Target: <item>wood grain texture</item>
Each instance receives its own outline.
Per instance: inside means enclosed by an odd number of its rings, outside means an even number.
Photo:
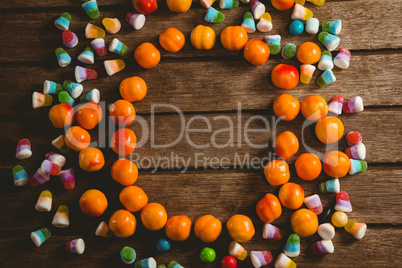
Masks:
[[[132,50],[143,42],[158,43],[158,36],[165,29],[169,27],[175,27],[182,31],[187,38],[187,43],[180,53],[162,53],[163,57],[213,57],[227,55],[236,55],[240,52],[228,52],[220,45],[219,38],[221,32],[227,25],[241,25],[244,12],[248,11],[249,7],[244,6],[224,12],[227,18],[221,23],[210,26],[215,30],[218,42],[211,51],[197,51],[190,45],[189,36],[193,28],[200,24],[206,24],[203,19],[205,15],[205,9],[194,9],[182,14],[175,14],[167,10],[163,10],[147,16],[147,22],[143,29],[136,31],[124,21],[126,12],[122,11],[103,12],[98,20],[90,20],[84,12],[72,12],[71,30],[77,33],[80,40],[79,46],[73,49],[69,49],[67,52],[80,53],[90,41],[84,38],[84,29],[87,23],[90,22],[100,26],[103,17],[116,17],[122,21],[122,29],[117,35],[108,34],[106,38],[108,44],[112,38],[117,37],[127,44],[130,49],[128,55],[132,58]],[[387,5],[379,5],[375,0],[363,1],[329,2],[321,7],[311,7],[316,17],[322,21],[340,19],[344,21],[342,31],[339,35],[341,39],[340,47],[346,47],[352,50],[382,49],[389,48],[401,48],[402,40],[402,34],[397,31],[392,31],[393,38],[387,38],[389,30],[401,23],[398,19],[398,10],[393,7],[398,5],[399,0],[390,0]],[[39,13],[27,14],[23,16],[16,14],[4,14],[0,29],[3,33],[3,41],[0,45],[0,62],[13,62],[54,61],[54,51],[58,46],[62,46],[61,31],[54,27],[53,22],[61,12],[51,11],[45,14]],[[299,36],[291,36],[286,29],[289,22],[291,10],[282,12],[271,10],[274,27],[270,34],[282,34],[282,45],[291,42],[297,45],[307,41],[319,43],[316,36],[305,33]],[[250,34],[249,38],[263,38],[267,33],[256,33]],[[30,17],[30,24],[26,21],[25,17]],[[18,45],[9,45],[18,40]],[[372,16],[373,12],[377,15]]]
[[[148,114],[152,111],[152,104],[170,104],[176,106],[183,112],[222,111],[237,111],[240,102],[243,110],[270,110],[276,97],[285,92],[273,86],[270,77],[271,70],[278,64],[283,63],[299,66],[295,61],[286,61],[282,59],[270,59],[267,64],[256,67],[241,59],[232,61],[174,60],[164,60],[152,70],[142,69],[129,58],[126,69],[109,78],[104,69],[103,63],[99,62],[88,67],[98,71],[98,79],[83,82],[84,93],[96,87],[101,91],[101,98],[109,104],[121,98],[118,88],[121,81],[127,77],[136,75],[141,77],[146,81],[148,88],[148,94],[144,100],[134,103],[137,113]],[[365,107],[376,106],[392,106],[401,104],[402,78],[399,74],[402,70],[400,63],[402,59],[402,53],[397,53],[368,55],[364,53],[357,53],[353,56],[350,68],[346,70],[334,69],[334,73],[337,78],[336,83],[320,89],[315,83],[316,78],[322,73],[317,69],[312,80],[307,86],[301,83],[294,89],[286,92],[295,96],[300,102],[309,95],[320,95],[329,102],[337,94],[343,94],[346,100],[358,95],[363,98]],[[66,79],[74,80],[74,71],[75,65],[63,68],[56,67],[57,63],[55,58],[51,65],[0,65],[0,72],[7,73],[7,78],[2,82],[4,90],[0,92],[2,98],[7,99],[0,107],[0,116],[25,115],[47,115],[48,108],[32,110],[31,95],[34,91],[42,92],[44,79],[61,83]],[[175,112],[170,107],[159,107],[156,112]]]

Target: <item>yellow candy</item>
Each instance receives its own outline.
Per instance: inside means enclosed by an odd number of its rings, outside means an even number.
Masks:
[[[52,223],[55,227],[62,228],[68,227],[70,222],[69,221],[69,212],[68,207],[64,205],[60,205],[53,219]]]
[[[306,0],[295,0],[295,4],[303,5],[304,7],[305,1]],[[316,0],[312,0],[310,2],[314,1]]]
[[[107,32],[114,34],[118,32],[121,28],[121,25],[120,21],[116,18],[110,19],[112,18],[104,18],[102,21],[102,23],[104,26]]]
[[[291,19],[296,20],[307,20],[313,17],[313,13],[310,9],[306,8],[303,6],[299,4],[295,4],[294,9],[291,15]]]
[[[339,228],[344,227],[348,222],[348,216],[343,212],[337,211],[339,212],[336,212],[332,215],[331,220],[333,225]]]
[[[361,239],[364,237],[367,227],[367,225],[363,223],[358,223],[354,221],[350,220],[349,220],[345,226],[344,229],[351,234],[357,239]]]
[[[86,38],[90,39],[103,38],[105,37],[105,31],[101,28],[90,23],[88,23],[85,29],[85,34]]]
[[[272,22],[272,19],[270,14],[266,12],[261,16],[260,20],[261,19],[262,19],[266,21]]]
[[[307,0],[307,1],[312,3],[318,6],[320,6],[324,4],[325,0]],[[296,0],[296,4],[298,1],[299,0]]]
[[[46,190],[44,191],[42,191],[39,197],[36,206],[35,204],[35,209],[38,211],[44,212],[45,211],[50,211],[52,206],[52,195],[50,191]]]
[[[307,84],[311,81],[313,74],[316,69],[317,68],[313,65],[308,64],[304,64],[300,66],[300,80],[303,84]]]
[[[44,191],[42,191],[39,197],[39,198],[43,197],[47,197],[52,198],[52,195],[50,191],[46,190]]]

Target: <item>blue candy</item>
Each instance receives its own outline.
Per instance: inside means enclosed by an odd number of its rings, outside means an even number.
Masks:
[[[290,23],[289,27],[289,31],[291,35],[299,35],[303,32],[304,28],[304,25],[302,21],[298,20],[294,20]]]

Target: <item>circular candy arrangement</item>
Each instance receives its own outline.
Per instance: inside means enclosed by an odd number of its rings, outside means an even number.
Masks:
[[[340,190],[339,178],[367,170],[365,159],[366,150],[359,132],[350,132],[345,136],[349,147],[344,152],[334,151],[326,153],[322,161],[314,153],[305,153],[296,158],[295,169],[298,177],[306,181],[316,180],[322,170],[333,179],[319,184],[319,190],[323,193],[337,193],[335,208],[323,209],[319,194],[305,197],[303,188],[299,184],[289,182],[290,172],[286,161],[300,150],[298,137],[289,130],[277,135],[273,142],[274,151],[279,158],[266,164],[264,171],[267,182],[273,186],[280,186],[278,196],[268,193],[256,205],[257,214],[264,223],[263,238],[278,240],[283,239],[283,231],[271,224],[282,214],[282,206],[295,211],[291,218],[291,226],[294,233],[288,236],[283,252],[276,258],[275,267],[297,267],[291,258],[299,256],[301,239],[318,233],[322,239],[311,245],[311,252],[316,255],[334,253],[334,247],[331,241],[335,234],[335,227],[344,229],[359,240],[364,236],[367,226],[348,219],[347,213],[353,210],[347,193]],[[92,138],[87,130],[95,128],[103,118],[103,111],[100,105],[100,90],[94,89],[82,96],[83,88],[80,82],[97,78],[97,71],[78,66],[74,69],[76,82],[66,80],[61,84],[45,80],[43,93],[34,92],[32,96],[33,108],[49,106],[53,103],[52,95],[57,94],[59,102],[50,109],[49,118],[54,127],[66,129],[66,133],[51,142],[62,153],[66,153],[71,149],[79,153],[79,165],[82,170],[92,172],[103,168],[105,160],[101,149],[89,147]],[[110,218],[109,223],[101,222],[95,232],[97,236],[109,237],[113,234],[118,237],[129,237],[136,232],[137,220],[132,213],[141,211],[141,221],[144,227],[152,231],[165,229],[167,238],[173,241],[185,241],[190,235],[193,222],[185,215],[179,215],[168,218],[165,208],[160,203],[148,203],[148,196],[140,187],[134,186],[138,176],[138,167],[127,158],[121,158],[114,163],[111,169],[112,178],[125,187],[118,198],[125,209],[116,210]],[[348,69],[351,53],[344,47],[333,60],[331,53],[340,43],[341,20],[324,22],[317,39],[328,49],[322,51],[314,42],[305,42],[299,46],[289,43],[282,48],[282,55],[285,60],[296,56],[301,63],[300,69],[282,63],[273,68],[271,78],[273,85],[282,89],[291,89],[297,86],[299,80],[306,85],[310,82],[317,67],[323,71],[315,83],[321,88],[336,81],[332,69],[336,66],[342,69]],[[329,104],[320,96],[309,96],[301,102],[289,94],[283,94],[274,99],[273,110],[276,116],[285,121],[291,121],[301,112],[305,119],[315,123],[315,134],[323,144],[337,143],[344,135],[344,123],[336,116],[363,111],[363,100],[358,96],[344,103],[343,95],[336,95]],[[222,46],[228,50],[244,50],[244,58],[254,66],[264,64],[270,56],[280,53],[281,35],[267,35],[264,42],[257,39],[248,40],[248,34],[257,31],[268,32],[273,28],[272,19],[264,4],[256,0],[242,2],[250,4],[251,12],[245,12],[241,26],[228,26],[222,31],[220,38]],[[136,113],[132,103],[143,99],[147,93],[147,84],[141,77],[131,77],[122,81],[119,88],[122,99],[116,101],[109,107],[109,115],[112,121],[121,128],[114,133],[111,142],[111,149],[120,156],[128,156],[135,150],[136,134],[126,127],[134,121]],[[33,186],[44,184],[53,176],[59,176],[65,188],[71,191],[75,186],[74,169],[61,170],[67,160],[62,154],[48,153],[41,166],[31,178],[20,164],[13,169],[14,182],[17,187],[29,183]],[[249,241],[255,234],[254,224],[248,216],[237,214],[228,219],[226,227],[233,241],[229,246],[229,255],[222,259],[221,267],[237,267],[237,260],[243,261],[248,254],[240,243]],[[272,5],[279,10],[293,9],[288,31],[293,35],[298,35],[305,31],[310,34],[318,34],[319,22],[301,0],[271,0]],[[85,29],[86,38],[93,39],[88,47],[77,57],[82,64],[94,64],[96,53],[100,58],[108,53],[104,39],[106,32],[98,26],[88,23]],[[91,217],[97,217],[103,214],[108,206],[108,201],[101,191],[89,188],[80,198],[79,205],[83,213]],[[194,223],[194,234],[205,243],[211,243],[218,238],[222,230],[222,222],[211,215],[204,215]],[[157,65],[161,58],[159,50],[152,43],[143,43],[135,49],[134,57],[140,66],[148,70]],[[137,31],[145,25],[145,15],[157,10],[157,1],[133,0],[133,5],[140,14],[128,13],[125,20]],[[214,47],[216,40],[215,32],[210,27],[199,25],[191,33],[191,42],[195,49],[208,50]],[[166,51],[174,53],[180,51],[185,43],[185,36],[176,28],[168,28],[159,35],[159,43]],[[54,23],[62,32],[63,44],[68,48],[74,48],[79,42],[76,34],[68,30],[71,19],[70,13],[63,13]],[[204,20],[211,23],[220,23],[226,16],[211,6],[216,0],[201,0],[201,4],[208,9]],[[261,267],[270,263],[274,259],[269,251],[250,251],[250,258],[254,267]],[[60,205],[51,223],[58,228],[69,227],[69,211],[67,206]],[[40,195],[35,209],[39,211],[52,211],[52,194],[46,189]],[[191,7],[191,0],[167,0],[167,6],[172,12],[183,13]],[[125,68],[124,60],[104,60],[105,70],[110,77]],[[16,159],[26,159],[32,155],[29,139],[22,139],[17,146]],[[66,251],[81,255],[85,249],[85,242],[80,238],[66,242]],[[31,239],[38,247],[52,235],[47,227],[31,233]],[[102,22],[107,32],[113,34],[117,33],[122,26],[117,18],[104,18]],[[96,0],[84,1],[82,6],[92,20],[100,16]],[[68,53],[61,47],[54,50],[60,67],[69,66],[72,60]],[[127,54],[127,46],[114,37],[109,47],[110,52],[123,56]],[[136,260],[136,251],[130,247],[124,247],[120,253],[123,262],[129,264]],[[214,249],[205,246],[200,253],[200,260],[206,263],[214,262],[216,257]],[[239,6],[238,0],[219,0],[220,9],[231,9]],[[156,246],[158,251],[165,252],[171,248],[169,240],[161,237]],[[153,257],[135,262],[136,267],[157,267]],[[172,260],[167,267],[178,268],[183,266]],[[324,0],[309,0],[317,6],[324,4]],[[77,99],[82,103],[76,110],[72,107]],[[74,119],[78,125],[72,126]],[[308,208],[301,208],[304,203]]]

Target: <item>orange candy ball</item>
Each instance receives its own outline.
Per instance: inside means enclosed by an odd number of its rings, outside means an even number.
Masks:
[[[104,166],[105,162],[104,156],[102,152],[102,151],[97,148],[86,148],[82,150],[81,150],[79,154],[79,164],[81,169],[88,172],[92,172],[100,170]]]
[[[274,160],[268,163],[267,163],[264,169],[264,172],[266,179],[270,185],[274,186],[278,186],[284,184],[288,182],[290,177],[289,167],[287,163],[283,160]]]
[[[288,121],[295,119],[298,114],[300,110],[300,103],[296,98],[289,94],[283,94],[281,95],[275,99],[273,106],[273,110],[276,116],[277,116],[283,120]]]
[[[294,5],[295,1],[296,0],[271,0],[271,2],[272,6],[278,10],[284,10],[289,9]]]
[[[280,157],[284,159],[287,159],[294,155],[298,151],[299,147],[299,143],[297,138],[293,133],[289,131],[285,131],[276,137],[273,143],[274,150],[276,154]]]
[[[205,243],[209,243],[213,242],[218,238],[221,233],[222,229],[222,224],[220,220],[211,215],[204,215],[197,219],[194,226],[194,230],[196,237],[197,237]]]
[[[328,113],[328,107],[327,103],[322,97],[313,95],[306,98],[302,101],[301,106],[301,111],[304,117],[309,120],[312,121],[317,121],[325,117]]]
[[[212,49],[215,44],[216,40],[216,35],[213,29],[207,26],[199,25],[193,29],[191,33],[191,39],[190,37],[191,42],[194,47],[195,48],[199,50],[208,50]]]
[[[124,186],[128,186],[134,184],[136,181],[138,177],[138,169],[136,165],[136,164],[129,160],[124,158],[120,158],[122,159],[119,159],[112,165],[111,170],[111,175],[114,180]]]
[[[147,87],[145,81],[141,78],[137,76],[127,78],[123,80],[120,84],[119,89],[122,98],[130,102],[140,101],[141,100],[146,96],[147,92]]]
[[[158,64],[160,60],[160,53],[159,51],[153,44],[146,42],[137,47],[134,53],[135,58],[139,65],[144,68],[148,69],[152,68]]]
[[[302,179],[307,181],[311,181],[317,178],[320,174],[322,169],[322,165],[320,159],[316,155],[309,153],[304,153],[298,157],[295,163],[295,168],[298,176]]]
[[[127,126],[131,124],[134,120],[136,114],[134,106],[129,102],[126,100],[117,100],[117,101],[113,103],[110,107],[109,112],[111,118],[115,124],[122,126]]]
[[[348,173],[350,166],[350,160],[348,156],[342,152],[338,151],[331,151],[324,156],[323,163],[323,167],[324,171],[327,175],[335,178],[339,178],[343,177]]]
[[[135,186],[126,186],[120,193],[119,197],[120,201],[122,204],[128,211],[133,212],[137,212],[141,210],[148,202],[148,198],[144,191],[139,187]]]
[[[299,81],[299,72],[295,67],[288,65],[284,64],[280,64],[276,66],[275,66],[273,70],[272,69],[271,77],[272,83],[277,87],[283,89],[290,89],[295,88]]]
[[[77,122],[82,128],[87,129],[92,129],[99,124],[100,121],[102,120],[103,114],[102,108],[97,103],[93,102],[89,102],[79,106],[75,114],[75,118]]]
[[[78,126],[74,126],[67,130],[67,131],[65,135],[65,142],[67,146],[77,152],[82,150],[88,147],[91,139],[89,133],[84,129]]]
[[[256,208],[257,213],[261,220],[266,223],[270,223],[272,222],[279,217],[282,213],[282,209],[281,204],[277,197],[275,195],[271,194],[267,194],[257,203]]]
[[[106,209],[108,205],[108,202],[105,195],[100,191],[95,189],[90,189],[83,193],[79,201],[79,205],[83,213],[91,217],[97,217],[103,214]]]
[[[59,128],[63,128],[69,126],[73,123],[74,119],[74,110],[72,106],[66,103],[63,103],[55,105],[50,109],[49,113],[49,117],[54,127]]]
[[[296,209],[300,208],[303,204],[304,200],[304,192],[303,188],[299,185],[294,183],[285,183],[281,188],[278,195],[281,203],[284,207],[291,209]]]
[[[228,26],[222,31],[221,36],[221,42],[224,48],[230,51],[234,51],[243,49],[245,46],[248,40],[248,35],[246,31],[242,27],[238,26]]]
[[[135,233],[136,227],[137,222],[135,217],[133,214],[126,210],[121,209],[114,212],[110,218],[109,223],[109,227],[112,232],[118,237],[123,238],[129,237]]]
[[[114,134],[113,134],[111,142],[111,146],[114,152],[119,155],[123,155],[123,156],[131,154],[134,150],[136,145],[136,136],[135,134],[132,130],[125,128],[117,130]]]
[[[244,215],[238,214],[236,214],[229,219],[226,224],[230,237],[234,240],[238,242],[246,242],[250,240],[254,235],[255,233],[255,229],[253,224],[250,218]]]
[[[141,215],[141,219],[143,224],[145,228],[152,231],[156,231],[162,229],[165,225],[167,221],[167,214],[165,209],[161,204],[157,203],[148,203],[142,210]]]
[[[166,2],[168,7],[170,11],[178,13],[183,13],[189,10],[191,6],[192,2],[192,0],[167,0]]]
[[[160,35],[159,38],[159,42],[160,44],[166,51],[171,52],[177,52],[182,49],[185,44],[185,38],[182,32],[177,29],[173,27],[165,29]],[[191,0],[190,3],[191,5]]]
[[[302,237],[307,237],[312,235],[317,231],[318,227],[318,218],[316,214],[310,210],[308,209],[303,208],[294,212],[291,218],[291,225],[295,233]]]
[[[244,56],[247,61],[254,65],[261,65],[265,63],[268,59],[270,55],[270,50],[267,44],[264,42],[258,39],[250,39],[246,44],[244,48]]]
[[[315,132],[317,136],[317,137],[321,142],[325,144],[329,144],[334,143],[341,139],[344,133],[344,126],[341,120],[337,117],[332,116],[328,116],[328,117],[323,118],[318,121],[315,127]]]
[[[177,216],[173,216],[166,222],[165,231],[168,238],[174,241],[183,241],[187,239],[190,235],[192,223],[190,219],[187,216],[183,215],[175,215]]]
[[[304,64],[314,64],[318,62],[321,56],[321,51],[320,47],[316,44],[311,42],[305,42],[298,47],[297,52],[297,57],[300,62]]]

